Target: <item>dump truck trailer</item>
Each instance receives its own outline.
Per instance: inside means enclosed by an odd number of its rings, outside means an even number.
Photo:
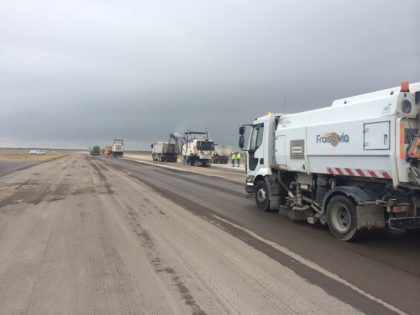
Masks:
[[[105,146],[103,149],[103,154],[104,156],[108,156],[112,155],[112,145],[107,145],[109,146]]]
[[[153,161],[164,162],[177,162],[177,157],[178,155],[177,144],[165,142],[157,141],[152,144],[152,155]]]
[[[124,152],[124,143],[123,139],[114,139],[112,147],[112,156],[115,157],[122,157]]]
[[[318,222],[327,226],[334,236],[344,241],[355,240],[367,230],[387,228],[401,230],[420,229],[420,83],[410,84],[404,81],[401,86],[357,96],[336,100],[329,107],[292,114],[269,114],[256,119],[250,124],[243,125],[240,129],[239,145],[247,154],[246,173],[246,191],[255,198],[257,206],[262,210],[277,209],[286,214],[293,220],[305,220],[312,224]],[[246,129],[250,129],[249,138],[245,147]]]
[[[90,155],[100,155],[101,153],[100,147],[97,145],[96,145],[90,148]]]
[[[228,145],[215,145],[214,147],[214,151],[212,161],[212,163],[223,164],[227,164],[229,160],[231,153],[232,155],[233,150],[232,146]]]

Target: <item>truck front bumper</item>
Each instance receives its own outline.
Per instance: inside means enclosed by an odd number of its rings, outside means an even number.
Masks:
[[[389,227],[393,229],[420,229],[420,217],[405,217],[403,218],[390,218],[388,221]]]
[[[247,176],[246,179],[246,185],[245,189],[247,193],[252,194],[254,191],[254,185],[253,181],[254,177],[252,176]]]

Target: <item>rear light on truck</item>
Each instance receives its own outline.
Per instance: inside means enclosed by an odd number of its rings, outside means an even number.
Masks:
[[[408,211],[410,207],[409,205],[393,205],[395,206],[391,206],[390,212],[393,213],[403,213]]]
[[[405,160],[405,126],[401,121],[400,126],[400,158],[401,160]]]
[[[410,158],[416,159],[420,159],[420,137],[418,136],[416,136],[412,141],[408,151],[406,155]]]

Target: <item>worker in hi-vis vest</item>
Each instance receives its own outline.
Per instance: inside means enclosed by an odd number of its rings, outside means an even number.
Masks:
[[[237,168],[238,167],[240,166],[241,154],[241,153],[240,152],[236,153]]]
[[[234,167],[235,166],[236,154],[235,152],[232,152],[230,157],[231,159],[232,167]]]

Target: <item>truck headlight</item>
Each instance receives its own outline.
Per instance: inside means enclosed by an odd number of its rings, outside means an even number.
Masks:
[[[246,181],[247,183],[251,182],[252,183],[254,179],[254,176],[248,176],[246,177]]]

